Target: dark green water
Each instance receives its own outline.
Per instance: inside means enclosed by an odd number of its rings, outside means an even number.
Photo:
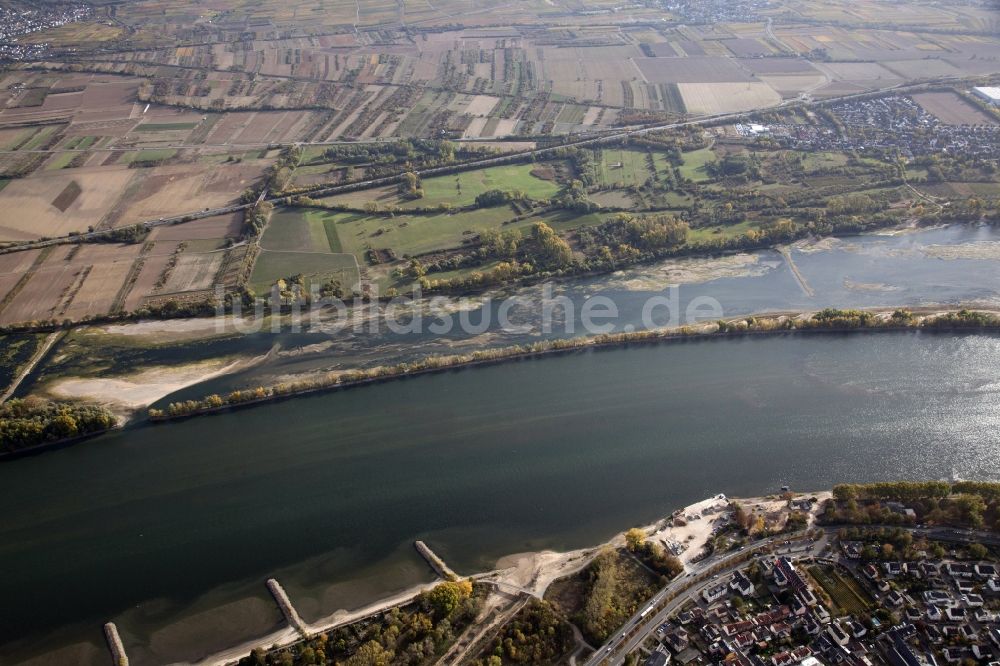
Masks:
[[[898,478],[996,478],[1000,464],[1000,337],[866,334],[679,343],[586,353],[423,377],[167,425],[127,430],[61,451],[0,465],[0,486],[4,507],[0,530],[1,654],[12,663],[41,648],[82,639],[100,642],[100,623],[114,617],[138,663],[162,663],[217,648],[275,627],[277,619],[263,595],[263,580],[276,572],[310,619],[428,577],[408,544],[424,537],[459,572],[487,568],[505,554],[546,547],[563,548],[589,544],[713,493],[758,494],[788,484],[801,489],[825,488],[838,481]],[[255,595],[231,612],[200,615],[199,628],[158,635],[159,629],[192,614]]]

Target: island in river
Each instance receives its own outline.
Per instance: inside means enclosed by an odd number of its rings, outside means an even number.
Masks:
[[[692,303],[709,296],[720,304],[723,318],[772,313],[817,311],[829,307],[837,308],[992,309],[1000,308],[1000,232],[995,226],[954,225],[930,229],[914,229],[795,243],[784,253],[768,250],[717,258],[670,260],[592,278],[568,280],[549,285],[552,299],[568,298],[574,314],[547,332],[540,321],[546,286],[542,285],[467,299],[448,299],[448,312],[466,309],[473,322],[487,321],[484,330],[465,331],[458,325],[446,334],[397,333],[382,325],[335,329],[330,321],[308,322],[297,332],[281,319],[267,318],[259,328],[233,317],[78,327],[60,341],[19,386],[16,395],[38,394],[52,399],[76,399],[102,403],[123,417],[184,400],[297,381],[312,376],[408,363],[429,357],[467,354],[479,350],[579,337],[586,333],[581,322],[582,305],[593,297],[608,297],[618,308],[612,334],[670,326],[669,313],[659,310],[651,323],[643,320],[642,309],[649,300],[677,293],[677,312],[685,312]],[[519,330],[499,327],[496,313],[506,297],[518,302],[510,317]],[[412,310],[431,311],[428,298],[415,302]],[[352,320],[366,315],[363,309],[347,314]]]

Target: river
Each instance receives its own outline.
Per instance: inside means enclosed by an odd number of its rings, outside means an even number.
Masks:
[[[460,573],[488,569],[502,555],[530,550],[585,546],[713,493],[756,495],[787,484],[798,489],[823,489],[836,482],[902,478],[995,478],[1000,467],[1000,336],[884,333],[691,341],[590,352],[419,377],[160,426],[133,427],[68,449],[0,465],[4,517],[0,524],[3,616],[0,626],[0,661],[14,663],[48,652],[35,663],[107,663],[100,626],[111,618],[118,624],[134,665],[159,664],[196,658],[275,628],[280,620],[262,582],[276,574],[308,621],[431,577],[412,549],[412,540],[422,537]]]

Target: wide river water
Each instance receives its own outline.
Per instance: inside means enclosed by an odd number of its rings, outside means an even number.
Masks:
[[[281,621],[262,581],[278,576],[303,615],[310,620],[431,578],[410,544],[422,537],[459,572],[483,571],[506,553],[588,545],[713,493],[760,494],[787,484],[797,489],[823,489],[838,481],[953,477],[997,479],[1000,463],[1000,336],[885,333],[694,341],[589,352],[414,378],[160,426],[133,427],[64,450],[0,465],[3,511],[0,523],[0,661],[13,664],[49,651],[38,663],[107,664],[100,624],[113,618],[136,665],[193,659],[274,629]]]

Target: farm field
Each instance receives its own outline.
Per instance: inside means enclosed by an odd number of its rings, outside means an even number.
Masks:
[[[305,277],[307,285],[337,279],[346,289],[352,289],[360,279],[358,266],[365,256],[356,257],[342,250],[337,228],[338,214],[318,209],[298,208],[286,208],[274,213],[261,241],[261,253],[257,260],[250,282],[252,287],[259,293],[267,292],[278,279],[286,279],[299,274]]]
[[[260,178],[267,163],[254,161],[222,165],[188,164],[136,169],[120,166],[67,168],[60,159],[52,168],[37,171],[26,178],[14,179],[0,191],[0,240],[22,240],[65,235],[72,232],[83,232],[90,228],[121,226],[184,212],[224,206],[236,200],[244,189]],[[153,159],[152,151],[140,151],[134,158]]]
[[[96,245],[74,246],[65,245],[46,249],[21,257],[19,253],[8,256],[25,261],[32,258],[30,266],[20,265],[22,279],[4,296],[0,310],[0,325],[20,322],[70,319],[77,320],[87,316],[100,316],[109,312],[135,259],[141,250],[141,245],[100,244]]]
[[[303,275],[307,288],[313,284],[322,284],[332,279],[338,281],[347,290],[353,289],[360,279],[355,257],[351,254],[262,250],[250,279],[250,286],[258,294],[266,294],[279,279],[288,279],[297,275]]]
[[[894,7],[906,30],[892,30],[873,3],[778,1],[743,19],[725,11],[711,20],[642,6],[582,5],[559,0],[544,6],[488,0],[445,0],[440,3],[347,2],[232,3],[202,12],[185,3],[166,0],[115,9],[113,18],[103,6],[89,19],[36,33],[27,42],[53,45],[45,55],[0,75],[0,244],[117,227],[228,205],[260,191],[289,144],[300,144],[303,153],[286,180],[272,179],[265,186],[293,196],[298,188],[392,175],[417,156],[413,169],[424,168],[426,141],[474,139],[502,151],[549,145],[551,135],[587,135],[624,125],[674,121],[709,114],[762,110],[762,116],[780,116],[782,99],[818,100],[899,85],[918,79],[1000,74],[1000,49],[982,12],[903,1]],[[507,165],[422,179],[420,199],[405,198],[395,186],[365,189],[325,199],[326,203],[379,211],[374,215],[277,206],[261,244],[258,285],[318,252],[318,276],[331,255],[347,255],[372,274],[399,269],[405,256],[430,256],[445,269],[487,229],[525,228],[541,218],[571,241],[575,229],[604,221],[606,214],[539,213],[520,205],[469,211],[477,196],[492,189],[519,190],[536,201],[554,200],[574,176],[574,157],[551,163]],[[664,210],[687,216],[711,208],[734,187],[753,187],[755,197],[817,209],[813,193],[842,187],[880,169],[879,160],[853,159],[821,144],[795,164],[774,156],[753,181],[710,177],[704,165],[732,153],[748,155],[751,141],[730,126],[674,137],[685,152],[678,172],[692,182],[672,183],[674,167],[663,152],[609,145],[596,152],[586,204],[619,210]],[[165,295],[206,292],[225,274],[245,279],[252,266],[229,262],[231,245],[246,253],[243,218],[238,214],[155,229],[116,263],[105,257],[79,265],[47,259],[34,271],[51,277],[51,291],[39,291],[39,311],[84,313],[138,307]],[[912,95],[917,104],[949,127],[996,124],[990,116],[941,86]],[[996,197],[997,186],[986,174],[960,182],[914,183],[943,197]],[[737,237],[757,222],[717,226],[718,217],[692,225],[691,240]],[[405,150],[344,148],[330,164],[322,161],[331,143],[392,140],[411,136]],[[22,280],[24,268],[0,274],[0,289],[30,292],[42,287]],[[18,292],[4,310],[34,317]],[[872,196],[899,197],[889,188],[858,189]],[[103,276],[83,273],[87,266],[109,265]],[[933,176],[927,169],[909,169],[914,181]],[[119,279],[129,282],[108,301],[107,293]],[[814,122],[801,112],[794,123]]]
[[[122,194],[135,172],[123,168],[100,168],[62,169],[56,171],[39,171],[26,178],[14,179],[0,191],[0,240],[23,240],[65,235],[71,232],[84,232],[91,226],[97,226]]]
[[[182,211],[198,211],[203,209],[220,207],[235,202],[243,191],[261,177],[267,162],[254,160],[233,164],[214,165],[210,164],[180,164],[147,168],[122,170],[135,178],[129,184],[127,196],[122,197],[106,221],[106,226],[120,226],[177,214],[179,202],[183,202]]]
[[[292,252],[341,253],[341,245],[336,227],[337,215],[328,211],[304,208],[285,208],[273,214],[267,230],[261,240],[261,246],[264,250],[276,252]]]
[[[242,234],[243,222],[241,213],[230,214],[203,218],[184,223],[157,227],[150,232],[148,240],[156,242],[179,241],[199,241],[210,240],[221,241],[238,238]]]
[[[996,124],[996,120],[952,92],[929,92],[916,95],[913,98],[920,106],[946,124],[957,125]]]
[[[724,82],[720,83],[679,83],[678,87],[683,98],[684,103],[689,113],[706,115],[738,112],[775,106],[782,101],[781,96],[766,83],[759,82],[741,83]]]
[[[180,253],[172,270],[161,291],[168,294],[204,290],[212,288],[223,262],[225,255],[223,251],[198,252],[185,250]]]

